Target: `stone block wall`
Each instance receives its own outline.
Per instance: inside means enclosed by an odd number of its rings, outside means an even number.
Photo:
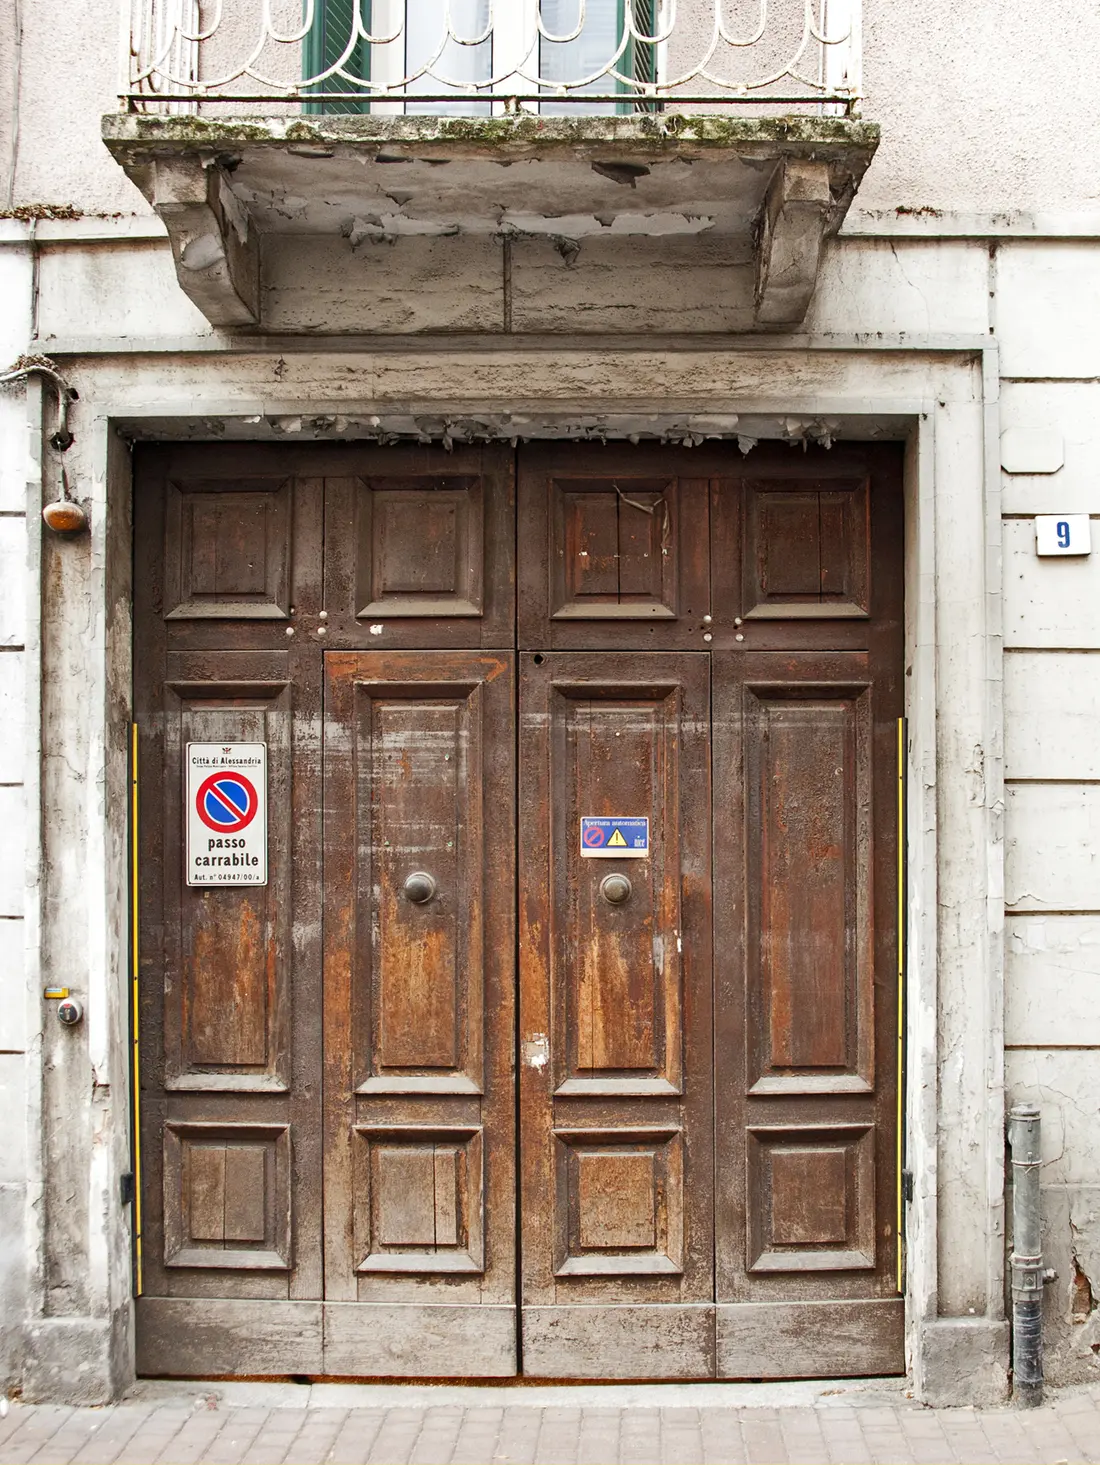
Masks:
[[[1045,1340],[1049,1375],[1060,1381],[1100,1378],[1100,816],[1100,245],[1092,241],[1003,245],[995,256],[998,335],[1002,350],[1001,430],[1027,429],[1050,437],[1045,473],[1004,473],[1006,848],[1006,1078],[1009,1101],[1034,1100],[1042,1107],[1044,1251],[1058,1275],[1045,1293]],[[1042,559],[1035,555],[1033,516],[1037,513],[1088,513],[1092,519],[1093,552],[1088,558]]]

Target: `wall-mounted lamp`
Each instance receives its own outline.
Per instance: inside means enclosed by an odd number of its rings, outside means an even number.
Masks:
[[[62,496],[45,505],[42,511],[42,517],[47,526],[56,532],[70,534],[82,531],[88,527],[88,519],[83,507],[70,495],[66,471],[63,464],[61,470]]]

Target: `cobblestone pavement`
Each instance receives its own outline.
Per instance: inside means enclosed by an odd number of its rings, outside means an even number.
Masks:
[[[651,1465],[794,1462],[828,1465],[880,1462],[940,1465],[994,1462],[1100,1463],[1100,1384],[1061,1392],[1038,1410],[1023,1412],[1010,1408],[929,1410],[914,1403],[897,1380],[860,1384],[459,1388],[415,1386],[141,1383],[117,1407],[81,1408],[13,1403],[0,1421],[0,1465],[140,1465],[145,1462],[173,1465],[301,1465],[414,1462],[418,1465],[545,1462],[549,1465],[618,1462]]]

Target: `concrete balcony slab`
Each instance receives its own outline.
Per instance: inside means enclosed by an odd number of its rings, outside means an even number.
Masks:
[[[875,124],[838,118],[705,116],[664,113],[613,117],[548,118],[526,113],[491,118],[339,116],[230,117],[111,114],[102,119],[104,143],[166,222],[181,286],[214,325],[238,329],[285,329],[269,280],[291,281],[307,299],[318,240],[342,240],[350,258],[372,246],[449,239],[457,275],[477,253],[476,241],[552,244],[566,267],[580,266],[570,291],[580,311],[616,287],[616,264],[641,254],[660,276],[660,240],[677,241],[669,253],[676,272],[690,266],[694,240],[702,263],[718,255],[731,261],[727,329],[789,330],[801,323],[811,300],[824,243],[839,227],[879,142]],[[323,324],[311,332],[309,306],[296,308],[307,334],[339,329],[329,301]],[[504,298],[498,329],[513,329]],[[410,330],[432,329],[422,312]],[[454,328],[443,315],[437,329]]]

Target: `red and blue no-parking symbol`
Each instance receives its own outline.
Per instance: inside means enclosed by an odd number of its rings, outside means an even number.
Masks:
[[[196,797],[196,812],[207,828],[224,835],[236,834],[248,827],[256,815],[259,803],[256,789],[250,779],[236,771],[214,773],[200,785]]]
[[[188,886],[266,885],[267,877],[267,747],[263,741],[237,744],[188,743],[186,749],[186,865]]]

